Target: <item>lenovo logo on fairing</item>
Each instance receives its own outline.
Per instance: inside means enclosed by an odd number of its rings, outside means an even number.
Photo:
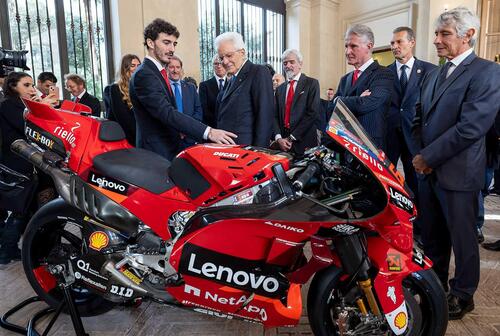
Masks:
[[[188,271],[202,275],[207,278],[212,278],[216,280],[224,282],[230,285],[233,284],[240,286],[248,286],[255,290],[262,289],[269,293],[273,293],[277,291],[279,287],[279,283],[278,280],[270,276],[258,275],[240,270],[235,272],[232,268],[224,266],[216,265],[210,262],[206,262],[200,265],[196,265],[196,259],[197,255],[192,253],[189,260]]]
[[[243,258],[244,253],[237,256],[225,254],[193,244],[187,243],[183,246],[179,267],[179,273],[196,277],[226,285],[263,296],[275,298],[285,296],[290,285],[288,279],[273,265],[267,264],[265,260],[252,260]]]
[[[119,193],[125,195],[127,194],[128,186],[124,184],[105,176],[100,176],[94,173],[95,172],[90,172],[88,180],[88,182],[104,189]]]

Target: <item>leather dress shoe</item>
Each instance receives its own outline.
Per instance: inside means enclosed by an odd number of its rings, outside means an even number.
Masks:
[[[482,244],[483,248],[488,249],[486,250],[496,251],[500,251],[500,240],[497,240],[497,241],[489,243],[486,243]]]
[[[478,228],[477,231],[477,235],[478,243],[480,244],[484,242],[484,238],[485,239],[481,228]]]
[[[463,318],[465,314],[475,309],[473,298],[468,300],[464,300],[452,294],[448,295],[448,302],[449,320],[458,320]]]

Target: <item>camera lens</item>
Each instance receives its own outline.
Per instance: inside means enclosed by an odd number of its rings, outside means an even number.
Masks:
[[[1,48],[0,49],[0,65],[3,65],[9,67],[14,67],[21,68],[25,70],[31,70],[27,67],[26,62],[27,60],[26,55],[29,51],[20,51],[8,50]]]

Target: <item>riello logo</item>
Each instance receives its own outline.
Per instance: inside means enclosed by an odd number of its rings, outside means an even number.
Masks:
[[[77,122],[76,125],[69,130],[65,129],[64,127],[58,126],[54,129],[53,133],[57,136],[61,138],[66,140],[72,147],[75,147],[76,136],[73,132],[80,127],[80,123]]]
[[[230,285],[236,285],[240,287],[249,287],[254,290],[263,290],[270,294],[277,292],[280,286],[279,281],[274,277],[263,275],[258,275],[254,273],[241,270],[234,270],[232,267],[217,265],[211,262],[203,262],[201,263],[197,262],[197,253],[192,253],[189,259],[188,270],[190,272],[201,275],[204,277],[224,282]]]

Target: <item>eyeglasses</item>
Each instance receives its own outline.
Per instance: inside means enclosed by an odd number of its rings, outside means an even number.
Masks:
[[[213,66],[221,66],[224,65],[220,62],[215,62],[214,61]]]
[[[228,60],[232,59],[235,54],[240,51],[244,49],[239,49],[237,50],[236,50],[232,52],[228,53],[224,55],[219,56],[218,59],[218,60],[221,64],[225,58],[230,59]]]

